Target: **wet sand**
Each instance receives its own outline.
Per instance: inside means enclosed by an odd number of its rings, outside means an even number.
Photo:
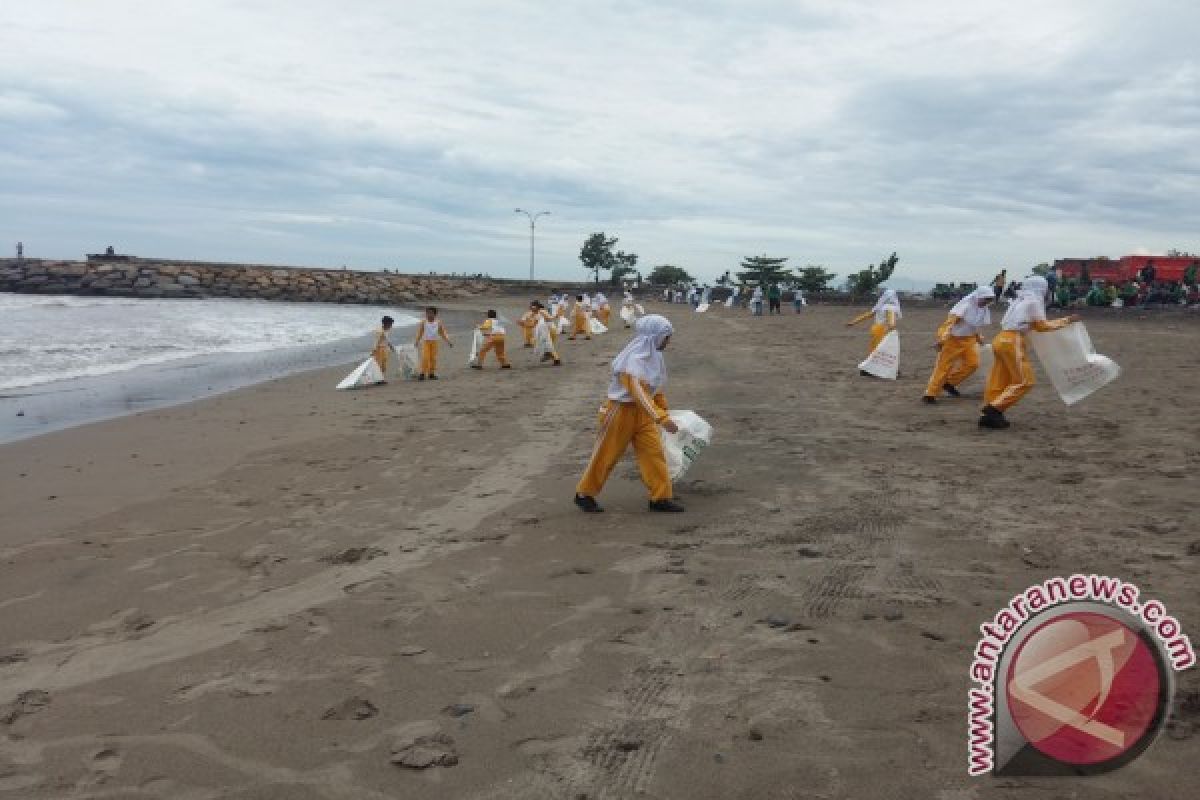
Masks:
[[[1199,535],[1191,526],[1200,453],[1198,320],[1180,315],[1089,318],[1093,342],[1125,368],[1118,383],[1068,410],[1045,382],[1010,414],[1014,427],[1003,434],[975,428],[979,378],[963,399],[928,407],[918,403],[932,361],[931,336],[943,312],[912,310],[903,318],[902,380],[889,384],[857,376],[867,331],[843,327],[848,309],[813,307],[800,316],[757,319],[721,310],[698,316],[672,307],[671,405],[696,410],[714,424],[717,439],[678,490],[686,515],[649,515],[631,460],[618,468],[602,499],[605,515],[582,516],[569,501],[591,446],[595,414],[622,331],[564,346],[563,368],[538,367],[518,345],[513,372],[465,370],[466,338],[444,356],[443,381],[334,393],[344,368],[308,372],[213,398],[0,446],[0,797],[41,798],[751,798],[1058,798],[1086,790],[1074,781],[966,777],[967,672],[980,625],[1024,586],[1054,575],[1094,571],[1135,581],[1200,636]],[[1139,761],[1085,785],[1088,798],[1190,797],[1197,782],[1200,700]],[[1195,670],[1180,676],[1180,698],[1200,691]]]

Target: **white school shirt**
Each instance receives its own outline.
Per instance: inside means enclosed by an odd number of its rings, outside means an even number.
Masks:
[[[426,341],[437,341],[440,337],[439,329],[440,325],[440,321],[436,320],[432,322],[426,321],[422,321],[423,330],[422,339]]]

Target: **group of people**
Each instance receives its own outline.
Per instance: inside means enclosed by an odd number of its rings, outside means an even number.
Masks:
[[[1045,278],[1035,275],[1009,285],[1011,301],[1001,321],[1001,330],[992,340],[993,363],[986,384],[978,425],[992,429],[1004,429],[1011,425],[1004,414],[1031,390],[1035,383],[1035,374],[1029,355],[1028,333],[1057,330],[1080,319],[1077,315],[1048,320],[1045,306],[1049,285]],[[937,331],[935,341],[938,357],[922,398],[926,404],[936,404],[941,395],[960,396],[958,386],[978,370],[980,362],[979,349],[984,343],[984,331],[991,323],[991,307],[999,297],[994,284],[978,288],[957,302]],[[846,325],[854,325],[868,318],[872,319],[870,352],[874,352],[888,332],[897,329],[902,315],[898,294],[893,290],[884,289],[872,309],[849,321]]]
[[[576,294],[573,304],[567,294],[554,293],[546,306],[539,300],[532,301],[528,309],[516,323],[522,332],[524,347],[533,349],[541,362],[561,366],[562,361],[558,345],[560,336],[567,333],[567,340],[591,340],[594,331],[607,330],[611,315],[611,303],[601,291],[594,294]],[[426,307],[424,319],[418,324],[414,344],[418,364],[415,376],[417,380],[438,380],[437,371],[440,345],[454,346],[438,314],[438,308]],[[512,369],[507,350],[507,331],[495,310],[486,311],[486,318],[476,326],[481,342],[470,368],[483,370],[489,354],[493,353],[501,369]],[[389,364],[396,348],[389,338],[395,319],[385,315],[376,333],[372,355],[386,380]],[[625,328],[630,328],[641,308],[627,290],[622,301],[621,315]],[[599,323],[599,328],[593,328],[593,321]]]

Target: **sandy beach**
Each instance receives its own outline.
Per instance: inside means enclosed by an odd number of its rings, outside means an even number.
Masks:
[[[619,467],[601,499],[607,513],[583,516],[569,502],[590,450],[609,361],[627,337],[618,327],[591,342],[563,342],[564,367],[539,367],[517,344],[512,372],[465,370],[467,337],[444,355],[443,381],[335,393],[343,367],[311,371],[206,399],[0,445],[0,797],[207,800],[559,799],[1040,798],[1191,798],[1200,775],[1200,677],[1181,673],[1173,726],[1144,756],[1118,772],[1083,781],[967,777],[966,692],[978,627],[1020,589],[1051,576],[1094,572],[1134,581],[1200,637],[1200,534],[1193,528],[1200,450],[1198,316],[1136,313],[1088,316],[1094,344],[1124,368],[1118,383],[1067,409],[1045,380],[1012,412],[1009,432],[982,432],[975,424],[982,378],[973,378],[965,397],[925,407],[918,401],[933,362],[932,335],[945,310],[905,310],[901,378],[892,384],[858,376],[867,332],[844,326],[851,309],[819,306],[769,319],[719,309],[704,315],[652,303],[675,322],[667,394],[673,408],[696,410],[715,426],[715,441],[677,490],[686,514],[650,515],[631,460]]]

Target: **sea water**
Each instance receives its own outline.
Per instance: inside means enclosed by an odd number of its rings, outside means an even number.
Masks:
[[[231,299],[136,299],[33,295],[0,293],[0,390],[30,387],[55,381],[108,374],[194,357],[231,353],[256,353],[319,345],[369,334],[385,313],[395,317],[398,327],[415,322],[417,317],[386,308]]]
[[[369,356],[374,339],[371,333],[385,314],[393,317],[399,330],[415,324],[419,317],[399,309],[373,306],[296,303],[233,299],[152,299],[0,294],[0,442],[23,438],[88,422],[189,401],[304,370],[349,363]],[[404,342],[411,334],[397,330],[392,341]]]

